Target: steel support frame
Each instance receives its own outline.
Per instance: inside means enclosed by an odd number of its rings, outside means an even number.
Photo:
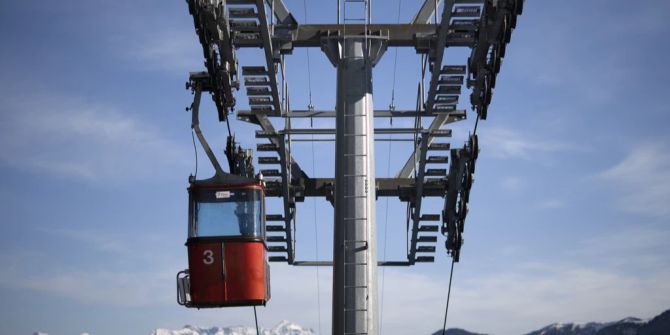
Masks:
[[[205,60],[205,64],[208,70],[215,77],[210,79],[208,85],[212,87],[207,90],[213,93],[212,97],[217,107],[219,119],[221,121],[226,119],[229,108],[235,105],[235,98],[233,94],[233,88],[239,88],[239,84],[237,81],[237,60],[232,43],[230,27],[226,15],[219,15],[214,5],[201,6],[198,0],[188,0],[189,9],[193,18],[195,27],[201,43]],[[211,44],[216,44],[220,52],[220,60],[211,58],[217,54],[212,51]]]
[[[266,4],[273,10],[274,14],[277,18],[279,24],[289,26],[296,26],[299,24],[294,17],[290,12],[282,0],[265,0]]]
[[[435,98],[442,65],[442,61],[447,43],[447,36],[449,32],[451,15],[452,15],[452,10],[455,0],[444,0],[444,6],[437,36],[436,46],[434,50],[435,55],[429,55],[431,66],[431,74],[432,72],[425,109],[428,111],[432,111],[434,106]]]
[[[385,37],[384,46],[399,47],[414,47],[418,53],[429,54],[431,78],[426,103],[413,112],[380,111],[380,113],[373,112],[371,104],[362,107],[373,117],[435,117],[428,129],[422,132],[421,140],[414,152],[396,178],[374,178],[374,169],[367,173],[375,181],[376,187],[371,188],[367,185],[368,195],[364,200],[373,205],[377,196],[396,196],[412,205],[412,245],[407,261],[376,262],[373,213],[369,216],[373,225],[368,225],[365,246],[371,250],[368,266],[374,275],[366,277],[365,284],[369,291],[365,296],[367,305],[371,306],[372,316],[366,315],[366,323],[373,329],[362,334],[376,334],[376,266],[403,266],[412,265],[416,259],[416,244],[419,225],[422,198],[429,196],[446,196],[443,217],[446,230],[459,229],[453,209],[458,196],[464,161],[452,158],[451,168],[459,171],[450,171],[449,178],[434,178],[429,181],[424,177],[427,151],[433,140],[431,132],[439,129],[447,123],[464,119],[465,112],[439,113],[433,109],[445,47],[452,45],[479,47],[473,53],[477,59],[489,48],[491,35],[499,35],[496,30],[479,36],[479,45],[473,42],[461,42],[454,44],[447,39],[450,33],[450,19],[455,0],[445,0],[440,23],[428,24],[442,0],[426,0],[410,24],[398,25],[346,25],[347,36],[361,39],[370,36]],[[336,112],[324,111],[315,112],[311,111],[293,113],[281,107],[275,66],[281,55],[290,53],[294,47],[322,47],[325,40],[342,38],[345,27],[339,24],[299,25],[281,0],[250,0],[257,5],[268,75],[270,79],[275,111],[273,115],[246,112],[238,113],[238,118],[260,125],[263,130],[275,134],[269,140],[278,147],[283,178],[277,187],[268,188],[268,196],[282,196],[284,201],[284,216],[289,252],[289,264],[308,266],[330,266],[328,261],[295,261],[291,221],[294,217],[295,202],[310,196],[325,196],[336,206],[334,253],[333,299],[333,334],[359,333],[356,325],[362,322],[346,315],[346,301],[335,301],[346,285],[360,285],[360,276],[354,275],[352,281],[344,276],[339,276],[344,268],[341,263],[348,259],[344,245],[345,234],[338,236],[338,227],[350,213],[338,214],[338,204],[342,206],[341,189],[347,187],[343,181],[341,165],[335,179],[319,178],[310,178],[303,172],[287,150],[281,133],[275,130],[267,116],[314,117],[325,117],[336,116],[339,120],[347,104],[353,102],[350,97],[340,95],[341,82],[338,74],[338,107]],[[276,25],[269,25],[265,5],[270,6],[278,21]],[[341,148],[343,128],[338,120],[338,139],[336,147]],[[354,295],[353,309],[360,305],[361,294]],[[480,78],[476,78],[473,93],[481,90]],[[224,52],[231,51],[234,60],[234,45],[223,47]],[[417,178],[409,178],[418,162]],[[232,86],[228,85],[225,94],[232,94]],[[375,62],[367,59],[367,66],[372,67]],[[353,238],[360,238],[360,231],[356,231]],[[363,87],[364,94],[368,95],[366,83]],[[224,58],[231,59],[231,53],[227,53]],[[374,137],[373,129],[369,129],[370,136]],[[347,319],[353,319],[353,328]],[[369,156],[374,157],[373,151],[369,150]],[[371,83],[368,93],[371,100]],[[344,251],[338,260],[339,250]],[[460,152],[452,151],[452,157]],[[354,254],[353,261],[359,261]]]
[[[256,124],[265,132],[273,134],[274,136],[269,137],[270,142],[279,148],[283,146],[280,139],[277,135],[279,134],[271,122],[266,115],[258,114],[249,115],[249,118],[244,120]],[[290,165],[290,169],[292,172],[294,178],[298,178],[305,179],[309,177],[306,174],[295,160],[286,149],[282,150],[280,149],[278,152],[280,156],[287,156],[285,158]]]
[[[256,0],[258,11],[258,16],[261,36],[263,41],[263,49],[266,62],[267,74],[270,81],[270,87],[273,101],[274,113],[281,115],[286,111],[283,111],[279,94],[279,88],[277,80],[277,73],[275,67],[274,47],[270,31],[264,0]]]
[[[425,174],[425,169],[428,147],[428,140],[431,134],[427,131],[422,134],[420,146],[421,145],[419,165],[416,180],[416,192],[411,213],[412,227],[410,245],[410,249],[408,255],[408,260],[410,264],[414,264],[416,260],[417,241],[418,235],[419,225],[421,217],[421,211]]]
[[[430,22],[431,18],[436,10],[436,6],[439,6],[443,0],[425,0],[420,9],[417,13],[412,20],[412,24],[425,24]]]
[[[413,152],[408,159],[403,167],[396,176],[399,178],[409,178],[414,171],[417,163],[422,164],[420,160],[417,162],[417,155],[422,156],[420,149],[421,149],[421,143],[416,145],[416,146]],[[465,113],[462,114],[458,113],[459,114],[438,115],[433,119],[431,123],[427,129],[427,131],[431,132],[435,130],[441,129],[444,125],[465,119]],[[429,147],[433,142],[434,138],[433,136],[428,136],[426,143]]]
[[[295,257],[295,253],[293,233],[293,220],[294,216],[295,200],[290,191],[290,186],[291,178],[289,170],[289,163],[287,159],[287,153],[284,136],[281,136],[279,143],[280,161],[282,177],[281,179],[282,196],[284,216],[285,232],[287,240],[287,256],[288,264],[293,264]]]

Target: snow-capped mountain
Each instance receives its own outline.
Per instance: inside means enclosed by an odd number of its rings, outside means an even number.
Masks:
[[[178,330],[158,329],[154,330],[150,335],[256,335],[256,331],[255,327],[242,326],[226,327],[218,327],[204,328],[187,325],[183,328]],[[315,335],[315,333],[312,329],[304,328],[297,324],[285,320],[270,329],[260,328],[260,335]]]
[[[652,319],[646,320],[635,318],[626,318],[615,322],[599,323],[595,322],[583,323],[555,323],[525,335],[670,335],[670,309]],[[173,330],[158,328],[148,335],[257,335],[255,327],[244,326],[203,328],[188,325],[181,329]],[[317,335],[313,330],[288,321],[283,321],[269,329],[261,328],[260,335]],[[483,335],[478,333],[469,332],[465,330],[453,328],[446,331],[446,335]],[[441,335],[443,331],[439,330],[432,335]],[[41,332],[36,332],[32,335],[48,335]],[[87,332],[80,335],[89,335]]]
[[[457,328],[448,328],[444,333],[444,335],[486,335],[477,333],[469,332],[465,330]],[[438,332],[433,333],[433,335],[441,335],[443,334],[441,330],[436,331]]]
[[[593,322],[582,324],[571,323],[563,324],[553,324],[536,331],[526,334],[527,335],[655,335],[670,334],[670,309],[652,319],[646,320],[631,317],[623,319],[619,321],[604,323],[597,323]]]
[[[528,335],[670,335],[670,309],[652,319],[646,320],[631,317],[613,322],[600,323],[596,322],[582,323],[555,323],[538,330],[525,334]],[[481,335],[460,329],[447,329],[446,335]],[[441,329],[432,335],[442,335]]]
[[[541,329],[527,334],[528,335],[595,335],[598,331],[607,326],[615,323],[604,323],[590,322],[588,323],[555,323],[547,326]]]

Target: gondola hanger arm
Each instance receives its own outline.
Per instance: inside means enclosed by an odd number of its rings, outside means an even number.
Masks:
[[[192,114],[192,124],[191,126],[215,170],[217,176],[221,176],[225,174],[220,165],[217,159],[201,131],[199,123],[199,109],[201,98],[202,93],[202,89],[200,85],[196,83],[193,88],[194,92],[194,99],[192,104],[190,110]]]

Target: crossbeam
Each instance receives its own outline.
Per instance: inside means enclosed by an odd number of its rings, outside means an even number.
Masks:
[[[416,46],[416,37],[420,36],[436,34],[436,26],[432,24],[370,24],[366,25],[360,24],[349,24],[345,25],[331,24],[307,24],[301,25],[291,33],[290,41],[294,47],[321,47],[322,43],[322,37],[337,35],[342,35],[346,32],[346,36],[365,36],[366,31],[369,36],[381,35],[388,37],[387,46],[392,47],[412,47]]]
[[[298,129],[292,128],[294,129],[287,129],[279,131],[279,134],[302,135],[333,135],[336,133],[336,129],[332,128],[310,128]],[[423,130],[420,126],[419,128],[378,128],[374,129],[374,134],[412,134],[417,133]]]
[[[291,265],[298,266],[331,266],[333,265],[332,261],[296,261]],[[378,261],[377,264],[379,266],[411,266],[410,262],[406,261]]]
[[[451,118],[465,118],[466,110],[456,110],[445,112],[436,111],[430,112],[411,110],[394,111],[388,110],[374,110],[374,117],[391,118],[405,118],[409,117],[414,118],[418,116],[423,117],[435,117],[441,115],[447,115]],[[291,110],[284,116],[267,115],[271,117],[309,118],[330,118],[336,116],[336,112],[332,110]],[[245,120],[255,114],[253,111],[247,110],[238,110],[237,115],[238,119]]]
[[[416,182],[415,178],[376,178],[375,181],[377,197],[398,197],[404,201],[414,198],[416,193]],[[293,185],[294,190],[293,193],[304,197],[322,197],[326,198],[331,197],[335,184],[335,178],[305,178],[300,180],[298,184]],[[448,178],[439,178],[429,179],[425,178],[423,188],[423,197],[443,197],[447,189]],[[270,197],[278,197],[283,195],[280,185],[274,186],[271,182],[267,182],[266,195]]]

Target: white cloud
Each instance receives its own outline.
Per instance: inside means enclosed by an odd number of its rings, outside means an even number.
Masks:
[[[122,1],[102,2],[93,4],[89,1],[85,4],[77,4],[77,10],[81,12],[83,7],[84,12],[82,20],[91,20],[90,25],[95,25],[99,31],[105,31],[105,34],[96,34],[96,40],[91,43],[100,42],[99,48],[114,59],[121,62],[116,64],[123,66],[125,62],[135,70],[149,70],[183,78],[187,76],[189,71],[199,71],[204,68],[202,50],[194,27],[192,18],[185,3],[171,4],[155,8],[158,3],[150,2]],[[176,17],[174,9],[178,10]]]
[[[76,229],[61,229],[49,227],[38,227],[37,231],[48,234],[53,237],[66,238],[76,242],[82,242],[98,250],[126,254],[131,251],[128,244],[123,242],[128,240],[129,235],[116,234],[113,236],[107,233],[103,233],[99,231]]]
[[[204,69],[203,60],[202,49],[198,42],[198,38],[195,31],[191,30],[187,30],[161,31],[149,34],[143,34],[139,35],[134,31],[129,33],[128,36],[124,36],[123,41],[117,44],[124,46],[121,56],[131,62],[135,62],[143,69],[159,71],[163,71],[183,76],[187,75],[189,71],[198,71]]]
[[[159,176],[169,166],[183,167],[187,161],[183,158],[191,156],[185,143],[177,143],[167,138],[149,123],[116,108],[66,97],[58,97],[36,94],[6,99],[5,109],[0,117],[0,162],[18,168],[28,168],[40,173],[47,173],[90,181],[103,181],[134,180]]]
[[[536,329],[556,321],[609,321],[629,316],[651,317],[670,306],[670,296],[661,293],[670,291],[670,273],[665,266],[643,273],[620,271],[616,267],[584,265],[578,256],[569,261],[549,264],[503,260],[508,266],[503,270],[472,271],[466,264],[456,266],[448,326],[495,334],[518,334]],[[174,273],[184,264],[176,264],[161,268],[148,268],[139,272],[119,272],[62,268],[54,271],[7,267],[4,260],[1,265],[6,270],[0,280],[0,285],[13,288],[35,290],[89,303],[126,306],[176,306],[174,299]],[[429,334],[441,327],[446,297],[448,274],[446,266],[440,275],[426,274],[424,265],[407,269],[386,268],[382,333],[391,335],[418,334]],[[272,264],[272,298],[268,306],[258,309],[261,326],[271,325],[286,319],[317,330],[318,307],[316,297],[315,269]],[[183,311],[180,317],[168,320],[156,320],[156,327],[177,328],[186,323],[213,326],[245,324],[251,326],[250,310],[245,308],[226,309],[225,315],[215,310]],[[330,328],[331,268],[320,268],[322,333],[328,333]],[[588,249],[577,252],[582,256],[588,254]],[[612,252],[620,252],[614,244]],[[636,260],[628,257],[629,263]]]
[[[15,289],[28,289],[48,293],[56,296],[87,303],[96,303],[104,305],[141,306],[171,303],[175,299],[166,292],[174,292],[174,271],[170,269],[154,269],[150,268],[143,271],[116,271],[93,269],[79,269],[68,266],[61,266],[54,270],[45,268],[31,269],[15,264],[10,268],[5,267],[6,261],[0,259],[5,270],[0,278],[0,286]],[[28,259],[25,263],[31,263]]]
[[[653,143],[644,143],[637,146],[621,161],[614,166],[601,173],[598,178],[617,188],[618,206],[627,211],[648,215],[665,217],[670,216],[670,152],[667,144]]]
[[[16,290],[31,290],[77,302],[94,303],[103,306],[168,306],[174,302],[175,278],[176,272],[184,268],[185,264],[176,264],[173,252],[156,247],[166,242],[147,234],[131,236],[118,233],[104,233],[99,231],[51,228],[37,228],[34,232],[47,234],[49,239],[56,240],[65,238],[66,244],[78,246],[72,255],[69,251],[62,255],[52,255],[52,253],[60,254],[63,250],[56,251],[44,246],[33,248],[29,251],[17,250],[5,250],[0,259],[0,268],[3,269],[0,278],[0,287]],[[96,255],[98,251],[112,253],[111,257]],[[64,254],[77,259],[61,258]]]
[[[166,251],[156,247],[158,245],[164,245],[175,242],[167,236],[158,232],[137,234],[137,232],[111,231],[99,228],[95,229],[78,227],[74,228],[60,228],[51,226],[34,227],[34,232],[40,234],[45,234],[51,239],[56,239],[60,240],[65,239],[70,243],[86,250],[95,251],[106,253],[111,255],[113,260],[124,261],[138,261],[155,263],[165,257]]]
[[[470,272],[464,273],[456,266],[447,327],[465,328],[471,331],[495,334],[522,334],[556,322],[611,321],[628,316],[650,317],[661,312],[670,305],[670,297],[657,293],[670,291],[670,271],[662,269],[658,272],[639,275],[632,273],[621,273],[611,269],[595,268],[566,263],[547,265],[508,262],[510,267],[505,271]],[[446,268],[442,277],[436,277],[394,269],[387,272],[383,328],[385,334],[429,334],[437,330],[442,324],[447,293],[448,275]]]
[[[647,272],[670,267],[670,258],[668,254],[662,251],[667,249],[667,244],[670,239],[670,230],[662,224],[657,226],[638,224],[625,229],[609,232],[585,239],[570,253],[570,257],[577,257],[583,259],[596,260],[598,264],[618,268],[625,268],[631,271]]]
[[[536,155],[542,153],[547,153],[565,150],[566,146],[556,142],[534,139],[526,137],[511,129],[496,127],[486,129],[485,134],[479,136],[482,142],[481,150],[492,157],[503,158],[515,158],[532,159]]]
[[[657,293],[670,291],[670,273],[666,270],[641,276],[630,273],[619,273],[611,270],[553,264],[549,265],[520,267],[516,266],[504,272],[483,274],[465,281],[457,281],[453,295],[453,323],[476,331],[500,334],[517,334],[530,331],[554,322],[610,321],[630,315],[647,317],[654,315],[666,309],[670,303],[670,298]]]

